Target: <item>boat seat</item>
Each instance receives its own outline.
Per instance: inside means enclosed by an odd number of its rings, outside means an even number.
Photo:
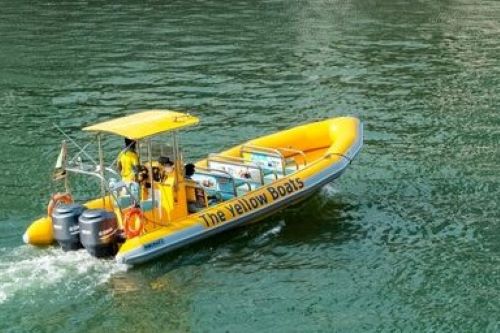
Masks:
[[[263,169],[250,161],[239,158],[229,156],[217,155],[211,155],[207,160],[208,167],[213,170],[223,172],[235,180],[235,186],[240,186],[247,182],[259,184],[263,184],[263,176],[265,173]]]
[[[298,170],[296,166],[295,165],[293,166],[286,166],[285,169],[285,175],[288,175],[292,173],[297,171]]]
[[[219,198],[223,201],[231,199],[235,197],[235,190],[236,182],[230,175],[226,175],[220,172],[214,171],[201,171],[197,170],[195,174],[191,178],[198,183],[206,191],[209,196],[215,196]]]
[[[147,199],[149,200],[142,200],[140,203],[140,207],[143,212],[145,212],[153,210],[153,200],[151,199]],[[157,208],[158,206],[158,200],[155,200],[154,208]]]
[[[241,149],[241,155],[244,159],[253,163],[261,168],[265,176],[272,175],[283,176],[283,167],[285,164],[285,160],[282,155],[277,152],[273,152],[263,151],[243,146]]]
[[[186,195],[188,210],[189,213],[195,213],[200,211],[204,209],[208,206],[208,201],[207,194],[206,190],[197,184],[193,183],[186,184]]]
[[[244,180],[242,179],[238,179],[237,188],[244,188],[248,190],[246,191],[250,191],[262,186],[262,184],[256,182]]]
[[[126,208],[132,206],[133,201],[130,195],[120,195],[115,202],[118,207],[124,209],[122,208]]]
[[[265,176],[264,177],[264,183],[267,184],[274,182],[276,179],[277,181],[276,175],[274,173],[270,173],[272,174],[269,174]],[[279,174],[278,176],[278,180],[280,178]]]
[[[242,146],[240,151],[243,159],[250,161],[261,167],[265,177],[264,181],[267,183],[273,181],[269,175],[274,175],[275,179],[283,177],[296,171],[299,169],[299,165],[294,157],[286,157],[282,153],[282,151],[288,152],[297,155],[301,155],[304,161],[303,163],[305,166],[305,153],[299,150],[291,148],[275,148],[255,146],[247,144]]]
[[[297,171],[298,169],[294,159],[292,163],[291,161],[290,163],[285,165],[285,174],[283,174],[283,170],[281,169],[277,169],[262,167],[264,178],[264,183],[269,183],[275,180],[283,177]]]
[[[192,202],[188,202],[188,212],[191,213],[196,213],[201,211],[205,209],[206,207],[198,205],[198,204]]]
[[[237,192],[238,197],[246,195],[249,191],[247,190],[249,189],[239,188],[238,187]]]
[[[136,183],[127,184],[122,181],[117,182],[112,179],[109,184],[110,191],[113,193],[114,200],[113,201],[113,205],[122,209],[133,206],[135,203],[139,195],[139,185]]]

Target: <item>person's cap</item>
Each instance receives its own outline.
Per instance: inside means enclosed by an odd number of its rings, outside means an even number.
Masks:
[[[173,164],[173,162],[168,158],[170,157],[160,156],[158,160],[158,162],[162,165],[168,165],[172,166]]]

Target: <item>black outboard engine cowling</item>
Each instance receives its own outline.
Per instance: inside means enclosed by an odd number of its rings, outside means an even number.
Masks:
[[[101,209],[88,209],[79,217],[80,235],[80,239],[82,244],[90,254],[96,257],[101,257],[114,256],[118,250],[117,239],[118,223],[114,213]]]
[[[64,251],[76,250],[82,248],[82,246],[79,237],[79,224],[78,220],[80,216],[86,208],[85,206],[78,204],[63,204],[54,208],[51,216],[52,218],[52,226],[55,239]]]

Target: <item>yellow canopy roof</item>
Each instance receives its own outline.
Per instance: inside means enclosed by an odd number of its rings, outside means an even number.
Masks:
[[[127,116],[107,121],[83,128],[84,131],[104,132],[111,133],[135,140],[155,135],[176,129],[197,124],[199,119],[188,114],[166,110],[150,110],[137,113]]]

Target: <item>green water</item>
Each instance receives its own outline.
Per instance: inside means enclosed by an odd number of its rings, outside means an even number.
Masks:
[[[0,0],[0,149],[2,160],[0,188],[0,331],[21,332],[500,332],[500,173],[500,1],[352,1],[136,1],[120,5],[82,1],[61,2]],[[202,118],[201,124],[183,136],[185,154],[194,159],[254,137],[316,119],[347,114],[360,117],[365,123],[365,144],[358,158],[338,181],[328,186],[304,204],[274,216],[263,223],[209,240],[135,269],[91,258],[83,251],[67,254],[56,248],[39,250],[22,244],[21,236],[29,222],[44,212],[50,188],[47,181],[62,138],[51,125],[57,124],[80,141],[86,138],[78,129],[87,124],[157,106],[192,112]]]

